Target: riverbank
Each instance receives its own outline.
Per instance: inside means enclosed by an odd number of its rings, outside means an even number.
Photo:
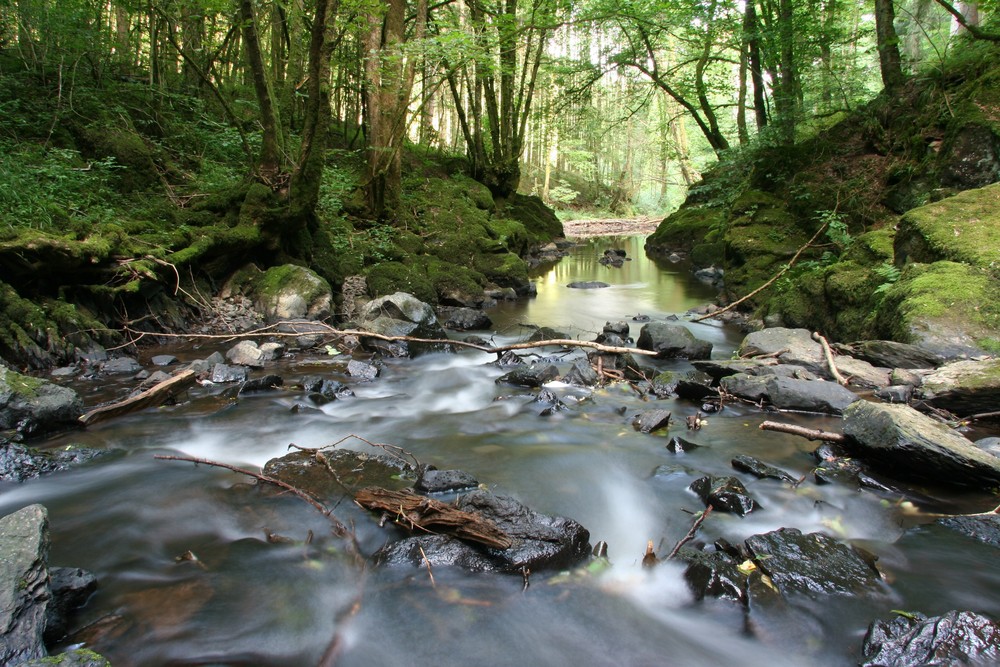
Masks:
[[[615,219],[582,219],[563,222],[564,234],[570,238],[588,238],[598,236],[613,236],[648,235],[655,231],[662,218],[638,217],[639,218]]]

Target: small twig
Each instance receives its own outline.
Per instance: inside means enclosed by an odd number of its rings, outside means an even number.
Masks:
[[[676,556],[682,546],[694,538],[699,528],[712,511],[712,505],[707,505],[706,507],[695,520],[686,535],[678,541],[672,550],[668,555],[665,560],[669,560]]]
[[[769,431],[781,432],[799,436],[812,441],[816,440],[839,443],[843,443],[847,442],[847,436],[842,434],[832,433],[821,430],[810,429],[800,426],[770,421],[765,421],[760,424],[759,429]]]
[[[432,587],[436,589],[436,584],[432,569],[431,564],[422,546],[418,545],[418,548],[424,561]]]
[[[834,359],[832,351],[828,342],[825,337],[818,332],[813,332],[812,336],[813,340],[820,343],[823,349],[825,358],[831,374],[838,383],[843,386],[847,386],[848,382],[840,373],[837,368]]]

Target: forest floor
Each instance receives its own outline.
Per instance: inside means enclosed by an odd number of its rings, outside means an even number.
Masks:
[[[655,231],[662,218],[642,217],[623,219],[582,219],[563,222],[564,233],[567,237],[576,238],[583,238],[597,236],[649,234]]]

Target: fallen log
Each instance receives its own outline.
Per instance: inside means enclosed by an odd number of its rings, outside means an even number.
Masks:
[[[174,398],[190,386],[195,383],[196,373],[192,370],[186,370],[128,399],[96,408],[79,417],[78,421],[86,426],[102,420],[122,415],[156,405],[161,405]]]
[[[781,432],[804,437],[809,440],[817,440],[840,443],[847,442],[847,437],[842,434],[833,433],[815,429],[810,429],[795,425],[769,421],[765,421],[760,424],[759,429],[762,430]]]
[[[418,531],[448,534],[465,541],[503,550],[513,546],[513,539],[492,522],[476,513],[460,510],[452,505],[406,491],[393,491],[379,487],[367,487],[355,493],[355,502],[364,509],[384,512],[390,515],[397,525],[412,532]]]

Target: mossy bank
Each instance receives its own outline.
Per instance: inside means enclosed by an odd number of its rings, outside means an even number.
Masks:
[[[647,251],[655,255],[687,251],[697,267],[713,265],[726,269],[724,301],[745,297],[788,267],[775,282],[742,304],[749,315],[771,324],[812,328],[838,340],[885,338],[921,344],[952,357],[1000,351],[1000,184],[1000,64],[1000,45],[971,42],[941,68],[910,80],[894,98],[884,94],[861,110],[840,117],[829,127],[790,146],[757,146],[733,150],[694,187],[681,209],[665,219],[647,241]],[[788,264],[804,246],[795,264]]]

